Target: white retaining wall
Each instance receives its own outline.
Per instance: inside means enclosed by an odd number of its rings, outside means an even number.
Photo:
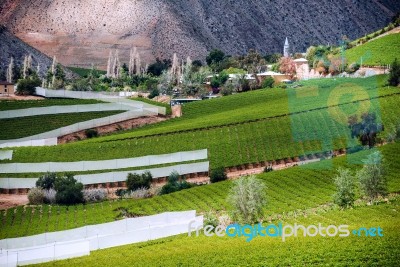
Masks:
[[[92,225],[69,230],[42,234],[33,236],[0,240],[0,266],[14,266],[51,261],[55,259],[78,257],[78,253],[85,255],[90,251],[157,239],[189,232],[189,223],[193,222],[192,227],[203,227],[203,216],[196,216],[196,211],[174,212],[168,212],[156,215],[136,218],[130,218],[114,222],[96,225]]]
[[[13,151],[14,150],[0,150],[0,160],[4,160],[6,159],[10,160],[12,159]]]
[[[197,160],[207,159],[207,149],[203,149],[204,150],[187,151],[158,155],[153,155],[131,158],[106,160],[94,161],[61,162],[22,163],[10,163],[0,164],[0,173],[20,173],[51,172],[63,172],[82,171],[103,170],[107,170],[147,166],[163,164]]]
[[[121,182],[126,180],[128,173],[134,173],[141,174],[146,171],[150,171],[153,177],[153,178],[157,178],[164,177],[168,176],[171,172],[176,171],[181,175],[190,174],[190,173],[209,172],[209,161],[203,162],[187,164],[181,164],[172,166],[157,168],[153,168],[141,170],[136,170],[116,172],[99,173],[95,174],[80,175],[76,175],[73,177],[84,185],[93,184],[105,183],[114,182]],[[11,189],[30,188],[35,187],[38,178],[0,178],[0,189]]]

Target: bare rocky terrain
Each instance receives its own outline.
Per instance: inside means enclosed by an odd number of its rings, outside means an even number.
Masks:
[[[182,58],[203,59],[212,48],[220,48],[228,54],[242,54],[253,48],[263,53],[281,52],[285,37],[288,36],[293,51],[304,51],[311,44],[336,44],[344,34],[352,40],[385,26],[400,9],[400,0],[368,0],[364,1],[350,0],[321,0],[317,1],[291,0],[284,1],[256,0],[219,0],[215,1],[205,0],[83,0],[77,1],[51,0],[2,0],[0,4],[0,24],[4,25],[13,33],[27,43],[50,56],[56,55],[63,64],[78,66],[90,66],[91,62],[104,69],[110,49],[119,49],[122,61],[127,63],[129,50],[133,46],[138,47],[141,57],[148,63],[156,57],[171,58],[174,51]]]

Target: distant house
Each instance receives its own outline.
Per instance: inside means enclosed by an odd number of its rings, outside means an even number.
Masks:
[[[257,78],[259,79],[259,83],[262,84],[263,81],[268,78],[271,77],[274,79],[275,83],[280,83],[284,81],[285,80],[290,80],[290,75],[283,74],[272,71],[268,71],[266,72],[265,72],[257,74]]]
[[[295,59],[294,61],[296,68],[296,75],[298,80],[304,80],[309,78],[310,71],[309,68],[308,60],[304,58],[298,58],[300,59]]]
[[[0,95],[7,95],[14,94],[14,84],[12,83],[10,83],[6,81],[0,81]]]

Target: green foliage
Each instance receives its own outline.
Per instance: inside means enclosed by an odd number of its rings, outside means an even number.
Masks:
[[[165,59],[161,60],[158,58],[156,58],[156,62],[150,64],[147,70],[147,73],[156,76],[160,76],[163,71],[166,70],[172,66],[172,63],[170,59]]]
[[[37,187],[29,190],[28,195],[29,204],[34,205],[38,205],[43,204],[44,200],[44,196],[43,189],[39,187]]]
[[[391,65],[391,68],[388,80],[389,85],[394,86],[396,86],[400,84],[400,65],[397,60],[397,58],[396,58]]]
[[[91,138],[98,137],[98,131],[95,129],[87,129],[86,131],[85,129],[85,134],[87,138]]]
[[[347,208],[353,206],[353,204],[355,200],[355,182],[350,170],[348,169],[343,168],[339,168],[338,172],[339,174],[334,178],[334,182],[336,186],[336,191],[334,195],[333,194],[333,199],[334,203],[338,205],[342,208]]]
[[[365,113],[361,115],[361,122],[357,122],[357,115],[350,116],[348,122],[351,133],[352,138],[357,137],[362,145],[364,146],[368,145],[371,149],[376,143],[377,136],[383,129],[383,125],[379,122],[377,122],[377,117],[375,113]]]
[[[152,174],[148,171],[147,171],[140,175],[135,173],[129,173],[127,177],[126,183],[127,187],[128,190],[133,191],[142,188],[149,189],[153,179]]]
[[[148,97],[150,99],[152,99],[156,97],[157,96],[159,96],[159,90],[157,88],[153,88],[150,93]]]
[[[72,175],[68,174],[64,175],[66,176],[58,176],[55,181],[54,185],[54,189],[57,191],[56,196],[56,200],[57,204],[66,205],[72,205],[82,203],[84,203],[83,192],[82,193],[83,188],[83,184],[77,181]]]
[[[182,177],[181,181],[179,181],[180,176],[178,172],[174,171],[169,175],[167,182],[162,188],[160,192],[160,195],[163,195],[168,194],[190,188],[192,186]]]
[[[263,88],[273,88],[274,84],[274,79],[271,77],[266,78],[263,82],[262,85]]]
[[[354,62],[361,63],[361,57],[362,59],[362,65],[366,65],[373,66],[380,65],[391,64],[396,57],[398,57],[398,51],[400,51],[400,33],[396,33],[394,34],[390,34],[368,42],[362,45],[360,45],[348,50],[346,50],[345,55],[347,62]]]
[[[379,196],[383,196],[387,195],[388,191],[387,186],[387,181],[385,175],[385,171],[384,160],[381,152],[377,151],[370,154],[367,159],[363,162],[365,164],[361,170],[357,172],[357,176],[359,181],[361,190],[365,196],[372,200],[376,199]]]
[[[68,67],[68,69],[69,69],[75,73],[82,77],[87,77],[94,73],[94,70],[97,75],[95,76],[104,75],[106,74],[106,71],[99,70],[92,68],[88,68],[72,67]]]
[[[225,58],[225,53],[218,49],[214,49],[207,55],[206,60],[207,63],[210,67],[213,64],[217,65],[219,63]]]
[[[360,64],[358,63],[353,63],[351,64],[350,64],[346,70],[348,73],[353,73],[357,71],[360,67]]]
[[[36,187],[39,187],[43,189],[49,189],[54,188],[55,181],[57,177],[57,174],[55,173],[51,173],[49,172],[45,174],[39,177],[39,178],[36,182]]]
[[[25,79],[22,79],[18,80],[18,83],[16,93],[20,95],[34,95],[36,92],[36,87],[41,85],[41,81],[36,74],[35,76],[29,77]]]
[[[252,224],[256,222],[261,217],[263,213],[263,209],[267,202],[266,197],[266,188],[265,184],[254,176],[249,176],[238,179],[234,181],[234,185],[231,190],[228,196],[228,201],[233,207],[232,213],[233,215],[233,219],[237,222],[247,224]]]
[[[227,178],[227,174],[226,176],[225,169],[223,167],[219,167],[212,170],[211,169],[210,179],[211,183],[214,183],[226,180]]]

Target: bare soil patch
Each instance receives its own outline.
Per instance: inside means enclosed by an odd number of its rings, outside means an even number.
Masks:
[[[28,199],[27,194],[0,194],[0,210],[8,209],[14,207],[22,205],[25,205],[29,203]]]
[[[99,136],[105,135],[111,133],[123,130],[127,130],[137,128],[148,124],[152,124],[160,122],[169,119],[168,117],[160,116],[145,116],[124,121],[107,125],[102,126],[93,128],[98,132]],[[80,140],[87,139],[85,132],[85,129],[81,131],[58,137],[58,144],[68,143]]]
[[[32,95],[24,96],[16,95],[12,94],[8,95],[1,95],[0,93],[0,100],[22,100],[20,101],[29,100],[41,100],[45,99],[45,98],[37,96],[30,96]]]

